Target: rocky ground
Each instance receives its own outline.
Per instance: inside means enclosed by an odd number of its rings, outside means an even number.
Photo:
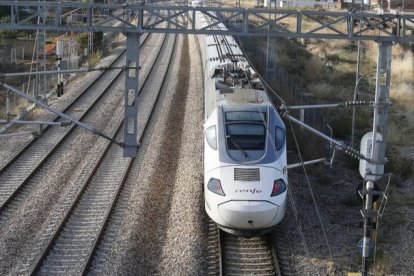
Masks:
[[[152,135],[146,138],[149,148],[145,156],[141,156],[141,162],[137,169],[136,185],[131,194],[128,210],[122,219],[122,225],[101,275],[206,275],[206,243],[207,217],[204,211],[202,187],[202,150],[203,92],[200,56],[194,36],[180,36],[173,61],[175,74],[170,74],[168,89],[164,90],[161,106],[162,110]],[[362,205],[355,195],[355,188],[360,182],[359,174],[344,155],[340,154],[332,168],[311,166],[307,168],[309,184],[302,169],[296,169],[290,172],[290,185],[289,208],[281,226],[289,248],[292,270],[295,275],[345,275],[350,271],[359,271],[360,257],[356,245],[363,234],[359,224],[362,220],[359,210]],[[413,187],[411,178],[403,181],[397,178],[391,180],[390,199],[380,224],[374,275],[414,275],[414,265],[411,261],[414,254],[414,227],[413,204],[404,204],[399,201],[403,195],[405,200],[412,197]],[[293,153],[289,162],[297,161],[297,155]],[[386,187],[387,181],[383,181],[381,188]],[[295,147],[290,147],[294,153]]]
[[[182,275],[205,274],[205,256],[206,216],[203,210],[201,148],[202,150],[202,94],[200,61],[194,37],[190,36],[177,48],[182,50],[177,69],[184,75],[189,76],[188,82],[180,78],[172,84],[163,104],[166,116],[159,119],[157,130],[151,143],[152,153],[146,157],[145,165],[140,174],[141,182],[137,187],[136,196],[131,202],[130,212],[124,220],[123,235],[119,240],[107,266],[106,274],[133,274]],[[353,161],[339,153],[332,167],[320,166],[307,167],[309,184],[302,169],[296,169],[290,172],[291,192],[287,214],[281,226],[289,246],[292,269],[295,275],[342,275],[360,270],[360,255],[357,248],[357,242],[362,238],[363,230],[360,226],[362,219],[359,211],[363,204],[356,197],[355,190],[361,179]],[[390,199],[385,210],[379,229],[375,266],[370,271],[376,275],[414,275],[414,267],[409,261],[413,254],[412,225],[412,207],[402,206]],[[397,185],[398,178],[394,178],[390,183],[391,190],[403,188],[407,193],[411,189],[409,180]],[[289,162],[295,162],[298,156],[293,153]],[[170,132],[170,126],[176,126],[179,132]],[[401,223],[395,224],[395,216],[401,217]],[[388,183],[385,179],[380,185],[384,189]]]

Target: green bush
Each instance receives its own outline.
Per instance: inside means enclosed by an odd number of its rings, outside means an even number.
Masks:
[[[99,50],[89,55],[88,60],[90,68],[91,67],[93,67],[98,63],[101,58],[101,53]]]
[[[80,33],[77,39],[78,47],[78,52],[83,53],[84,49],[88,47],[88,33]]]
[[[101,32],[95,32],[93,36],[93,44],[94,52],[101,51],[103,50],[103,33]],[[84,49],[87,48],[88,48],[88,38],[89,34],[85,32],[86,33],[80,33],[77,40],[79,46],[78,47],[78,52],[83,53]]]

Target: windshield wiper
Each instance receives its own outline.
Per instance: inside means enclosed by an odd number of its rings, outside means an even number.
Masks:
[[[229,138],[232,144],[240,151],[241,151],[243,157],[246,158],[248,157],[248,155],[246,151],[240,148],[238,144],[234,141],[231,135],[226,135],[226,138]]]

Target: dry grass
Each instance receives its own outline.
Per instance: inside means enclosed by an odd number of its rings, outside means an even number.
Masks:
[[[245,8],[256,8],[257,6],[257,1],[255,0],[242,0],[244,1],[240,1],[240,7]],[[235,7],[236,5],[236,1],[222,1],[221,4],[222,7]],[[263,5],[263,2],[258,2],[262,5]],[[213,0],[213,4],[214,6],[214,2]]]
[[[308,41],[301,43],[297,40],[285,40],[278,41],[278,56],[280,65],[291,74],[295,76],[299,84],[310,93],[315,102],[335,102],[348,101],[352,99],[355,86],[355,78],[357,50],[357,43],[345,40],[331,41]],[[414,117],[414,64],[413,53],[403,46],[395,44],[392,48],[391,83],[390,95],[395,105],[390,109],[389,118],[389,146],[395,146],[409,147],[414,144]],[[375,42],[362,42],[360,75],[367,74],[360,82],[359,91],[363,94],[359,97],[372,102],[375,91],[375,75],[368,72],[375,73],[379,45]],[[350,114],[338,112],[334,113],[328,111],[328,117],[337,137],[348,140],[350,133]],[[369,107],[357,110],[357,139],[372,129],[372,111]],[[401,175],[403,180],[410,178],[414,173],[410,166],[406,167],[400,166],[400,162],[396,162],[394,166],[387,165],[394,174]],[[414,152],[405,151],[403,155],[399,152],[397,160],[405,160],[404,164],[412,164]],[[326,67],[328,63],[333,66],[330,70]]]
[[[278,53],[281,65],[291,73],[301,78],[304,85],[312,94],[318,100],[337,100],[346,101],[352,99],[353,92],[355,85],[356,53],[357,47],[355,42],[342,40],[340,41],[320,41],[309,43],[302,47],[292,42],[289,44],[285,42],[279,45],[282,46]],[[414,108],[414,59],[412,53],[400,45],[394,45],[392,51],[391,82],[390,93],[392,100],[408,112]],[[376,61],[378,53],[378,45],[374,42],[364,42],[362,46],[361,75],[370,72],[375,72],[376,68]],[[361,82],[359,87],[361,91],[372,96],[375,91],[374,85],[375,83],[374,74],[369,74]],[[328,71],[327,64],[332,65],[332,69]],[[299,54],[304,51],[312,55]],[[408,124],[407,120],[403,123]]]
[[[404,49],[401,45],[397,45],[393,47],[392,56],[392,75],[397,81],[401,80],[406,81],[406,80],[410,80],[412,81],[414,70],[413,53]]]
[[[373,271],[374,275],[379,276],[386,275],[390,275],[391,271],[392,273],[392,268],[393,264],[392,260],[383,256],[378,256],[375,261],[375,263]]]
[[[392,99],[400,105],[409,109],[414,108],[414,60],[413,53],[401,45],[396,45],[392,47],[391,79],[390,95]],[[373,65],[376,62],[378,53],[378,48],[377,44],[373,42],[367,43],[366,52],[367,58]]]
[[[410,110],[413,110],[414,106],[414,83],[412,83],[402,82],[392,86],[390,91],[391,97],[393,100],[399,103],[406,108]]]
[[[412,110],[414,107],[414,58],[412,52],[404,50],[401,46],[397,45],[398,46],[394,46],[393,53],[391,76],[391,84],[392,82],[390,93],[391,97],[400,104]]]
[[[101,51],[99,51],[99,50],[95,52],[90,54],[88,58],[88,62],[90,67],[94,67],[100,60],[102,56]]]

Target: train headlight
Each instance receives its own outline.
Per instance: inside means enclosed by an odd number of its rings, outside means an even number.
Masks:
[[[208,145],[215,150],[217,150],[217,143],[216,126],[214,125],[209,127],[205,130],[205,134]]]
[[[283,179],[279,179],[274,181],[273,189],[271,195],[272,196],[276,196],[286,191],[287,187],[286,184]]]
[[[213,178],[212,177],[209,181],[207,186],[210,191],[219,195],[225,196],[224,192],[222,188],[220,180]]]

